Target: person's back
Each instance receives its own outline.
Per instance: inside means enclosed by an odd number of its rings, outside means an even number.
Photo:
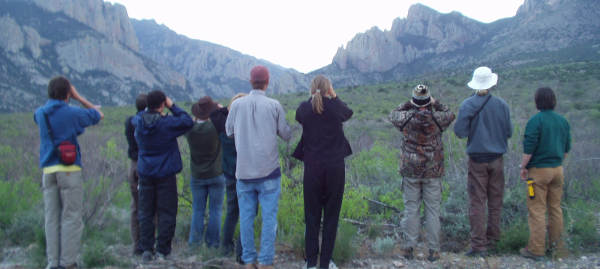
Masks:
[[[404,257],[409,260],[414,258],[413,251],[416,247],[418,238],[421,231],[421,205],[423,201],[427,227],[426,231],[427,245],[429,249],[428,260],[433,262],[439,259],[440,245],[439,240],[440,227],[439,216],[442,188],[441,182],[444,172],[444,148],[442,140],[442,134],[449,126],[455,118],[454,113],[445,105],[431,97],[429,89],[424,85],[417,85],[412,92],[412,100],[402,104],[391,112],[388,118],[403,135],[402,139],[399,169],[402,179],[403,198],[405,207],[404,217],[401,222],[405,240]]]
[[[501,155],[506,153],[508,149],[508,140],[512,135],[513,127],[510,118],[510,111],[506,102],[499,97],[493,96],[491,91],[484,95],[475,94],[464,101],[461,105],[459,111],[459,118],[456,123],[454,129],[456,135],[460,138],[468,137],[467,144],[467,154],[474,156],[490,154]],[[480,111],[478,115],[474,114],[486,103]],[[486,98],[490,98],[487,102]]]
[[[221,142],[214,126],[210,121],[203,121],[201,122],[196,122],[192,128],[185,136],[189,145],[190,153],[190,161],[191,173],[194,178],[203,179],[212,178],[221,174],[222,174],[222,155]]]
[[[82,219],[83,211],[83,180],[82,175],[81,152],[77,137],[83,133],[86,127],[96,124],[104,117],[98,108],[79,95],[76,89],[67,78],[60,76],[50,80],[48,84],[48,95],[49,99],[45,105],[37,109],[34,113],[34,120],[39,127],[40,141],[40,167],[44,170],[42,179],[45,214],[45,237],[48,268],[75,268],[84,227]],[[71,155],[65,156],[58,152],[60,145],[75,148],[75,160]],[[86,109],[68,106],[71,98],[80,102]]]
[[[227,122],[233,118],[235,123],[228,126],[236,132],[234,136],[237,152],[237,162],[236,177],[238,180],[262,178],[269,175],[280,166],[277,145],[279,136],[284,140],[289,140],[291,136],[290,128],[286,121],[283,109],[277,100],[267,97],[263,91],[257,90],[253,90],[249,95],[234,102],[231,107]],[[226,131],[230,136],[230,128]]]
[[[523,145],[524,143],[524,152],[532,154],[531,158],[528,165],[540,168],[561,166],[563,161],[564,153],[570,150],[570,137],[570,126],[566,119],[561,115],[557,113],[552,109],[544,109],[537,114],[530,118],[525,131]]]
[[[250,73],[250,80],[253,90],[245,97],[238,99],[230,105],[230,109],[225,126],[228,137],[234,137],[237,154],[237,163],[236,172],[237,182],[236,188],[240,213],[240,231],[243,248],[242,259],[248,268],[254,268],[255,264],[259,263],[258,268],[273,268],[274,248],[277,226],[277,216],[281,183],[281,173],[277,143],[277,136],[288,141],[291,137],[291,130],[285,118],[285,114],[279,102],[266,96],[265,92],[269,84],[269,73],[267,68],[263,66],[255,66]],[[262,217],[261,250],[260,255],[256,254],[253,225],[259,201],[261,206]]]
[[[176,176],[182,169],[182,163],[177,141],[177,137],[183,135],[193,127],[193,120],[186,112],[177,106],[160,90],[155,90],[148,93],[147,98],[147,109],[133,117],[132,122],[135,128],[135,136],[139,149],[137,168],[139,177],[138,192],[139,196],[138,215],[140,230],[140,242],[138,248],[142,253],[142,261],[146,262],[154,260],[153,248],[156,239],[156,251],[159,258],[167,259],[171,252],[171,241],[175,233],[178,200]],[[173,115],[168,117],[164,115],[164,108],[169,109]],[[159,235],[155,237],[156,228]],[[154,220],[157,215],[156,226]]]
[[[460,138],[468,138],[466,151],[469,156],[467,181],[469,198],[469,218],[471,229],[471,250],[464,255],[471,256],[486,256],[488,250],[493,250],[500,237],[500,224],[505,183],[503,154],[508,151],[508,139],[512,136],[513,130],[509,108],[505,101],[500,98],[491,95],[490,90],[497,84],[498,76],[487,67],[479,67],[474,71],[472,80],[466,85],[476,92],[464,101],[461,105],[454,129],[456,136]]]

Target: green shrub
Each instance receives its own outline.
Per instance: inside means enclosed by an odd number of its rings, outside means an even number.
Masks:
[[[43,205],[40,204],[28,211],[20,212],[16,213],[13,221],[10,226],[5,232],[5,239],[7,243],[11,245],[26,246],[36,241],[38,234],[44,230],[44,212]]]
[[[374,252],[378,255],[383,257],[387,257],[391,256],[393,250],[395,245],[395,241],[393,238],[389,237],[384,237],[386,238],[377,238],[372,244],[372,248]]]
[[[107,247],[106,243],[101,240],[94,240],[90,238],[86,240],[82,250],[82,260],[84,265],[91,268],[98,267],[112,266],[127,267],[131,266],[127,259],[119,259],[114,256],[115,249],[111,246]]]
[[[357,234],[357,229],[352,225],[342,221],[340,223],[332,258],[336,263],[342,264],[348,261],[355,256],[358,249]]]
[[[529,235],[529,228],[528,224],[527,219],[516,218],[514,222],[504,225],[505,229],[502,229],[501,236],[499,242],[495,245],[500,253],[508,253],[519,254],[519,249],[528,245]]]

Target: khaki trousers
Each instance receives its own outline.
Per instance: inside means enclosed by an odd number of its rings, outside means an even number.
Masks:
[[[500,229],[501,215],[503,204],[503,197],[505,185],[503,160],[503,156],[487,163],[477,163],[469,159],[468,183],[469,205],[469,220],[471,231],[471,249],[478,251],[485,251],[488,247],[492,247],[500,238]]]
[[[545,255],[546,246],[545,241],[546,228],[547,228],[549,239],[549,247],[553,249],[560,249],[562,246],[562,236],[564,227],[561,206],[561,201],[563,193],[564,177],[563,166],[551,168],[529,168],[529,177],[534,179],[534,189],[535,195],[534,199],[527,198],[527,205],[529,212],[528,222],[529,222],[530,235],[528,249],[532,254],[540,256]],[[548,222],[546,226],[546,210],[548,213]]]
[[[440,252],[440,231],[441,229],[439,217],[441,197],[441,178],[412,178],[404,177],[402,181],[402,187],[405,211],[405,215],[401,222],[401,226],[404,232],[405,248],[415,247],[419,236],[421,232],[420,210],[422,201],[424,203],[424,207],[426,223],[426,235],[428,248],[437,252]]]
[[[135,253],[140,253],[139,247],[140,237],[140,233],[138,217],[138,187],[139,177],[137,173],[137,160],[131,160],[130,163],[128,176],[129,180],[129,185],[131,194],[130,213],[130,231],[132,242],[132,251],[135,255]]]
[[[83,202],[82,171],[75,172],[60,172],[44,174],[42,179],[43,183],[43,194],[45,213],[45,225],[46,247],[48,265],[47,268],[54,267],[67,267],[75,264],[80,247],[82,234],[84,225],[82,220]]]

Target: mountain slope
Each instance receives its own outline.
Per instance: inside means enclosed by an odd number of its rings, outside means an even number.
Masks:
[[[500,20],[487,24],[468,18],[457,12],[443,14],[421,4],[411,6],[406,18],[394,20],[391,30],[382,31],[377,28],[358,34],[343,47],[339,48],[330,65],[314,71],[309,75],[326,74],[338,85],[356,85],[380,82],[414,76],[427,75],[438,72],[465,72],[481,65],[486,65],[496,68],[509,68],[515,65],[528,64],[546,64],[550,63],[600,59],[600,55],[597,45],[600,40],[600,1],[592,0],[526,0],[514,17]]]
[[[117,105],[130,104],[139,92],[145,92],[154,88],[161,88],[175,100],[190,100],[204,95],[202,88],[187,80],[184,76],[141,55],[131,48],[137,41],[137,38],[123,37],[128,35],[127,31],[122,31],[121,35],[114,35],[111,39],[106,36],[110,31],[99,32],[90,26],[70,17],[61,10],[65,8],[55,7],[60,11],[53,12],[30,1],[15,1],[1,0],[0,5],[0,66],[0,112],[29,111],[44,103],[47,98],[46,83],[51,77],[62,74],[66,75],[84,96],[94,103],[105,105]],[[128,20],[127,16],[114,20],[121,21]],[[75,0],[88,4],[95,1]],[[101,7],[106,12],[108,6],[104,3]],[[57,1],[64,4],[73,4],[68,1]],[[115,14],[103,12],[109,17]]]
[[[132,19],[132,24],[140,44],[140,52],[152,59],[179,72],[189,79],[206,89],[207,94],[219,98],[228,98],[239,92],[247,92],[252,88],[248,82],[251,68],[256,65],[260,64],[269,68],[271,78],[269,87],[267,91],[268,94],[278,94],[303,91],[307,91],[310,83],[309,77],[292,69],[287,69],[264,60],[249,56],[223,46],[204,41],[191,39],[185,36],[178,34],[164,25],[159,25],[153,20],[138,20]]]

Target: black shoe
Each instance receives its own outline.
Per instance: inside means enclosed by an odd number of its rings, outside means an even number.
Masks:
[[[404,249],[404,253],[403,255],[406,260],[413,260],[414,258],[413,252],[413,248],[412,247],[408,247],[410,248]]]
[[[520,249],[520,252],[523,257],[530,258],[534,260],[535,261],[545,261],[545,257],[543,256],[539,256],[535,255],[528,251],[528,249],[527,247],[525,248]]]
[[[472,249],[465,253],[465,256],[474,258],[475,257],[486,257],[488,256],[488,252],[484,250],[485,251],[477,251]]]
[[[428,261],[433,262],[434,262],[440,259],[440,255],[439,253],[435,251],[430,249],[429,252],[429,256],[427,258]]]
[[[241,255],[236,255],[236,262],[241,265],[245,265],[245,262],[242,260]]]

